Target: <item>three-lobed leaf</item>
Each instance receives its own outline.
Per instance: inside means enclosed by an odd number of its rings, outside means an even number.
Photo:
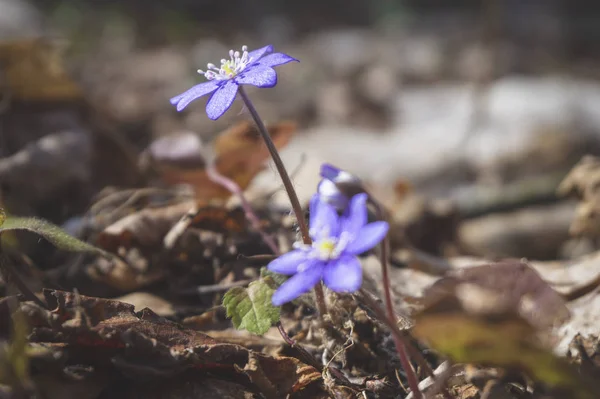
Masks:
[[[273,305],[271,301],[274,292],[276,288],[274,281],[269,277],[265,277],[249,284],[248,288],[240,287],[236,287],[230,290],[224,295],[223,304],[226,308],[227,316],[230,317],[236,329],[244,329],[250,332],[258,335],[262,335],[273,325],[279,321],[280,315],[280,308]]]

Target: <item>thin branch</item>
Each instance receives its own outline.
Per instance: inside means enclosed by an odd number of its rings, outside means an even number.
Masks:
[[[263,230],[261,226],[260,220],[254,211],[251,205],[246,199],[240,186],[236,182],[221,174],[212,162],[207,165],[206,170],[208,177],[215,183],[219,184],[238,197],[244,210],[246,217],[253,227],[261,236],[264,242],[267,244],[274,254],[279,255],[280,253],[279,249],[274,239]]]

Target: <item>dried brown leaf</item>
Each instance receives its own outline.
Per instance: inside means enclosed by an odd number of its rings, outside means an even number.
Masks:
[[[115,252],[120,247],[128,248],[135,247],[155,248],[162,245],[162,240],[172,227],[178,221],[194,206],[193,202],[183,202],[174,205],[157,208],[145,208],[129,215],[108,226],[97,238],[97,244],[103,248]]]
[[[259,387],[261,391],[266,397],[275,399],[282,397],[286,394],[298,392],[305,388],[310,384],[321,379],[321,373],[313,367],[302,363],[298,359],[287,357],[273,358],[251,352],[249,359],[243,370],[249,377],[252,382]]]
[[[21,308],[33,328],[30,340],[50,347],[61,348],[67,352],[69,357],[81,364],[87,364],[102,371],[113,367],[127,378],[136,380],[140,378],[159,378],[177,392],[177,388],[168,383],[172,378],[176,379],[192,371],[205,370],[229,379],[233,375],[247,379],[249,385],[267,397],[279,398],[302,390],[320,380],[320,373],[314,368],[305,364],[294,358],[280,357],[276,358],[253,352],[239,345],[221,343],[203,333],[182,327],[158,316],[147,308],[137,313],[132,305],[113,300],[82,296],[62,291],[45,290],[44,294],[48,303],[53,310],[48,311],[30,303],[23,304]]]
[[[216,169],[223,175],[234,181],[244,190],[252,180],[264,167],[266,162],[269,158],[269,153],[254,125],[246,121],[237,124],[220,134],[215,141],[215,161]],[[192,185],[196,190],[197,199],[201,203],[205,203],[211,200],[229,198],[232,194],[220,185],[210,180],[204,168],[188,169],[166,163],[155,165],[161,177],[167,184],[180,184],[184,183]],[[296,128],[296,124],[289,122],[283,122],[267,127],[277,149],[283,148],[290,140]]]
[[[448,277],[440,279],[425,291],[423,304],[427,307],[440,306],[450,307],[456,305],[462,309],[475,314],[502,314],[508,312],[514,312],[519,314],[535,327],[542,329],[550,327],[558,322],[563,322],[570,316],[565,300],[544,281],[535,270],[526,263],[518,260],[506,260],[481,266],[460,269]],[[460,303],[455,304],[447,301],[448,295]]]

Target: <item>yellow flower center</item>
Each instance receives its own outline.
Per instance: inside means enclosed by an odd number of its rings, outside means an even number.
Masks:
[[[220,68],[211,63],[207,64],[207,70],[205,71],[199,69],[198,73],[202,74],[209,80],[220,80],[218,81],[228,80],[240,74],[252,61],[249,57],[246,45],[242,47],[242,52],[231,50],[229,51],[230,59],[222,59]]]
[[[331,257],[335,250],[336,246],[336,242],[333,240],[327,239],[329,240],[324,240],[316,244],[321,257],[327,259]]]
[[[236,72],[234,66],[233,66],[231,61],[226,61],[221,67],[225,72],[228,76],[232,76],[236,75]]]

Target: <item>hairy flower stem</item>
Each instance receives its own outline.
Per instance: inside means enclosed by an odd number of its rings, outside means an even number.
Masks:
[[[268,131],[265,126],[256,109],[242,86],[239,86],[239,93],[254,121],[262,137],[280,176],[289,199],[299,227],[304,245],[311,245],[312,241],[310,237],[308,227],[305,219],[302,210],[299,200],[290,178],[275,145],[272,140]],[[315,286],[315,298],[319,314],[322,319],[327,312],[327,310],[321,282]]]

